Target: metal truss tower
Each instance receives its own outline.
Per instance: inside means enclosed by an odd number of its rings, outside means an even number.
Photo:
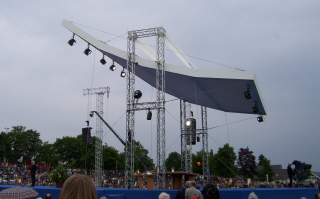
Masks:
[[[191,104],[183,100],[180,100],[180,117],[181,125],[180,123],[181,129],[181,169],[186,172],[192,173],[193,172],[192,163],[192,132],[190,128],[189,130],[186,126],[187,119],[192,118],[191,110]],[[207,108],[202,106],[201,105],[202,121],[202,128],[196,130],[198,135],[202,134],[202,158],[203,174],[205,177],[209,177],[209,172],[208,174],[209,169],[208,152],[208,145],[207,122]]]
[[[207,107],[201,106],[202,120],[202,156],[203,174],[204,177],[207,177],[207,179],[210,177],[209,170],[208,150],[208,138],[207,121]]]
[[[191,118],[191,112],[190,107],[191,109],[191,104],[183,100],[180,100],[180,112],[181,140],[181,169],[186,172],[192,173],[193,172],[192,163],[192,149],[191,132],[190,128],[189,131],[186,126],[186,122],[188,118]]]
[[[95,154],[95,186],[97,187],[101,186],[102,166],[103,158],[102,149],[103,129],[103,123],[97,116],[96,121],[96,133]],[[96,94],[96,112],[97,112],[101,115],[103,115],[103,97],[106,92],[107,94],[107,98],[109,97],[110,89],[109,87],[98,87],[100,88],[84,89],[83,88],[84,93],[83,96]]]
[[[135,111],[140,110],[146,110],[157,109],[157,189],[165,189],[165,67],[164,46],[166,34],[164,28],[160,27],[147,29],[137,30],[128,32],[127,45],[127,98],[126,129],[126,145],[125,176],[126,174],[125,185],[127,189],[132,188],[134,183],[134,138],[135,132],[134,128],[135,124]],[[135,87],[135,67],[136,63],[135,58],[135,43],[138,38],[150,37],[155,35],[157,39],[156,60],[157,65],[156,78],[157,97],[156,102],[152,102],[138,103],[134,97]]]

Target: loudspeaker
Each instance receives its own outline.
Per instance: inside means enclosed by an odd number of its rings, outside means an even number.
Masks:
[[[192,118],[188,118],[187,121],[190,121],[190,126],[186,125],[187,137],[187,145],[192,145],[190,144],[195,145],[196,143],[196,119]]]
[[[84,127],[86,128],[82,128],[82,135],[83,141],[85,145],[90,145],[92,144],[91,135],[91,129],[93,128],[89,127]]]
[[[147,120],[151,120],[152,118],[152,112],[149,110],[147,114]]]

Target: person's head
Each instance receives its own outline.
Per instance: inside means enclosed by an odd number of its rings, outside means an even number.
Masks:
[[[51,199],[51,197],[52,199],[51,194],[47,193],[44,198],[45,199]]]
[[[196,186],[196,182],[195,181],[191,181],[190,184],[193,188],[194,187]]]
[[[190,185],[190,181],[186,181],[185,184],[186,188],[190,188],[191,184]]]
[[[83,199],[81,198],[90,199],[96,199],[97,195],[96,191],[95,186],[90,177],[85,175],[79,174],[77,174],[70,177],[65,181],[61,190],[60,197],[60,199],[71,199],[69,198],[78,199]]]
[[[33,161],[32,159],[31,164],[34,165],[35,163],[34,159]]]
[[[210,178],[207,179],[207,184],[212,184],[212,179]]]
[[[161,192],[159,196],[159,199],[170,199],[170,195],[164,192]]]

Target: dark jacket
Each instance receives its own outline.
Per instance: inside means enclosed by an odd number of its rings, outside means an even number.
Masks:
[[[212,198],[216,199],[220,199],[220,194],[218,189],[215,185],[211,184],[207,184],[203,189],[202,191],[203,197],[205,199],[212,199]],[[208,192],[209,192],[213,193],[211,195],[212,197],[207,196],[211,194],[208,194]]]
[[[28,168],[31,172],[31,175],[35,175],[36,171],[38,168],[35,164],[33,165]]]

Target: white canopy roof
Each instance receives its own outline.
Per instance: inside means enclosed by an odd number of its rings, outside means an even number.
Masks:
[[[254,73],[245,71],[228,71],[206,70],[202,70],[173,65],[165,63],[165,91],[166,93],[191,103],[227,112],[243,113],[252,114],[266,115],[266,113]],[[81,38],[123,67],[126,68],[127,62],[127,52],[114,47],[98,40],[71,23],[72,22],[63,19],[62,25]],[[136,62],[137,62],[135,74],[150,85],[156,88],[156,74],[157,66],[154,61],[146,59],[136,56]],[[252,99],[246,99],[243,92],[247,91],[248,86],[250,86],[250,91],[252,95]],[[259,111],[258,113],[254,113],[252,109],[253,106],[257,106]]]

